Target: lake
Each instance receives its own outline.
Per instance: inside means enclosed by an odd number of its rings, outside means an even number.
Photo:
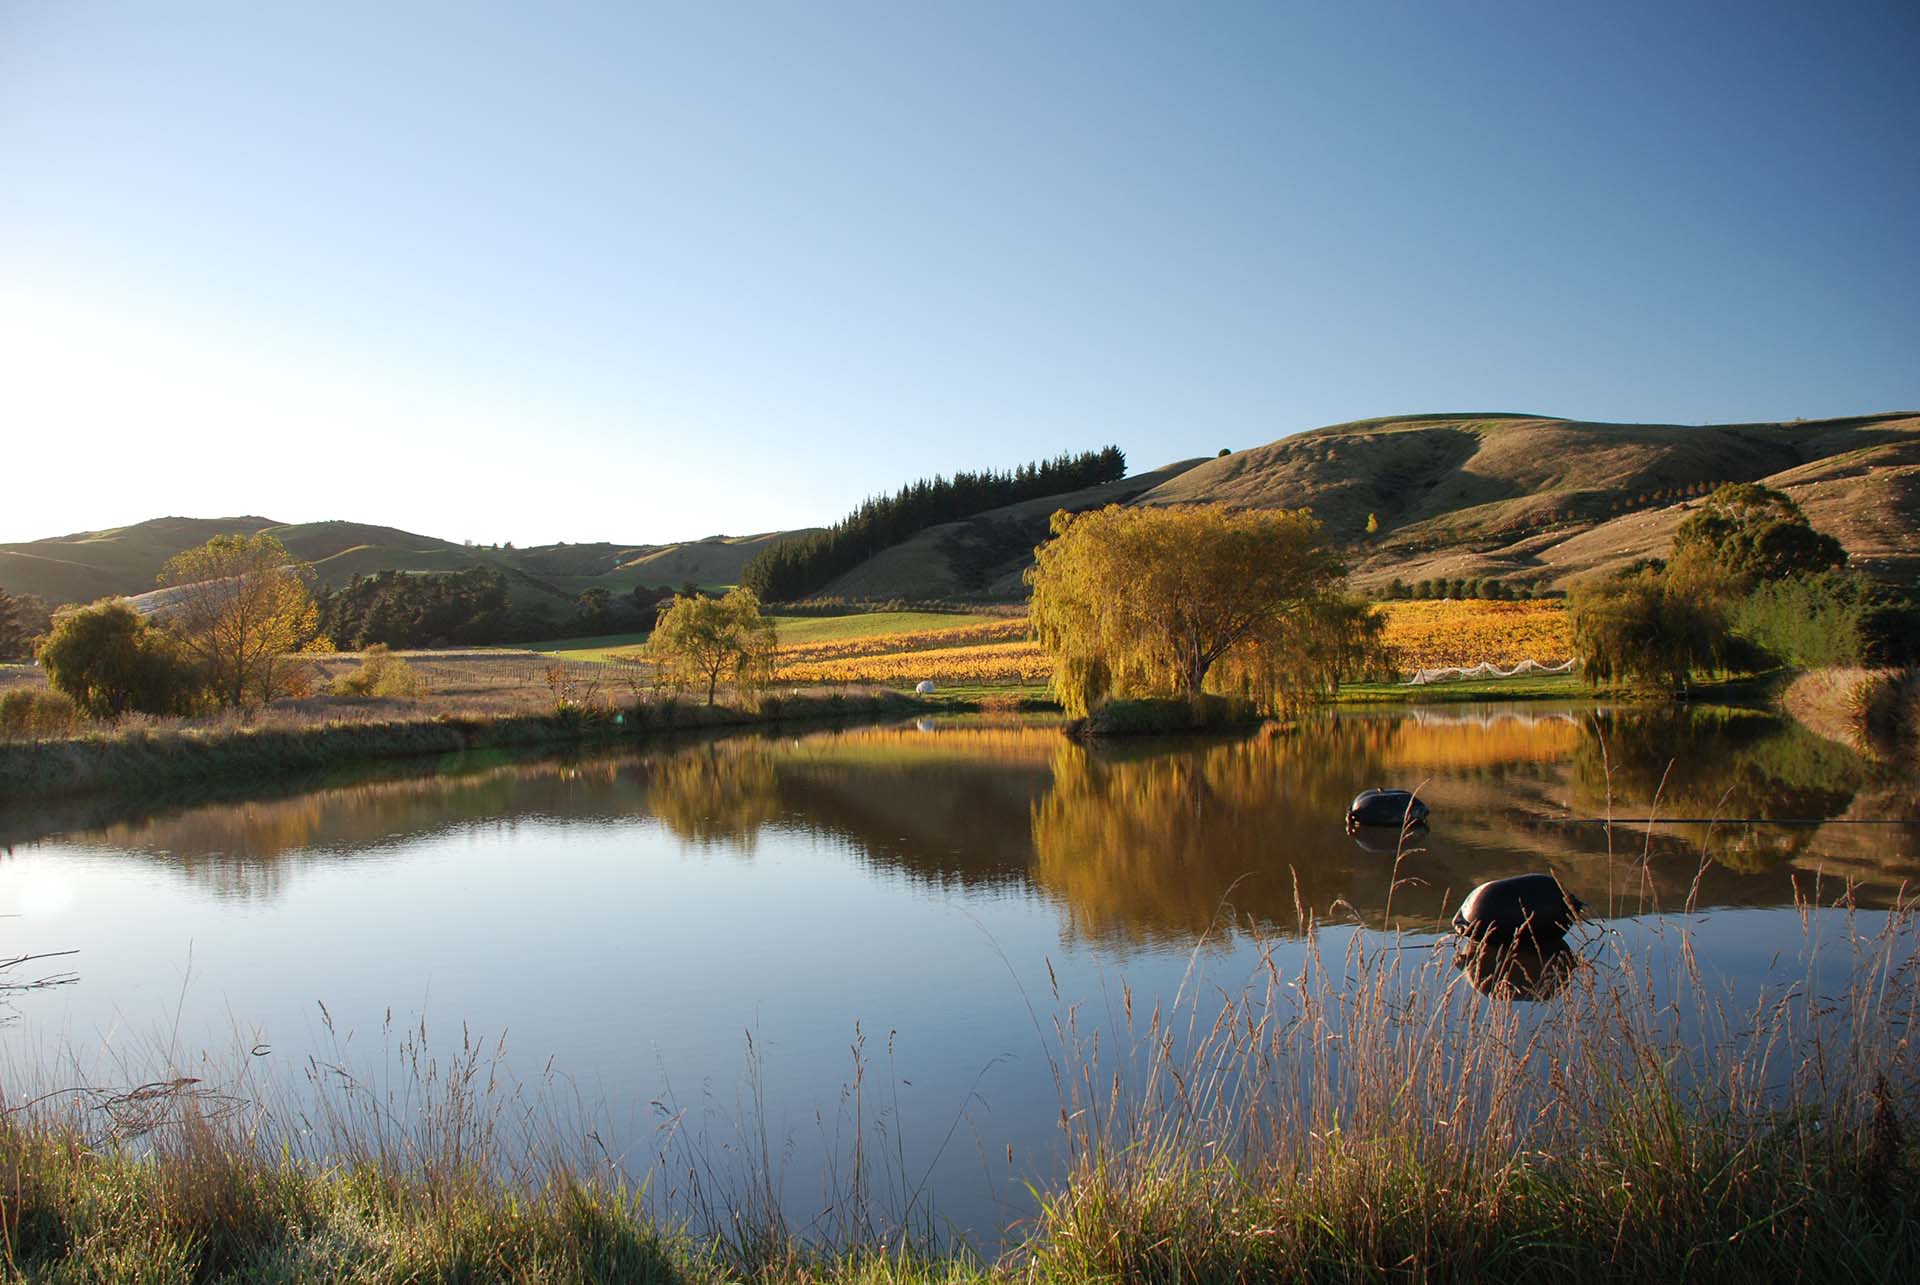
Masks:
[[[421,1048],[452,1066],[464,1045],[520,1086],[523,1118],[593,1129],[593,1146],[687,1207],[762,1193],[802,1230],[830,1228],[853,1175],[887,1214],[989,1242],[1032,1210],[1026,1185],[1060,1168],[1063,1047],[1098,1032],[1116,1041],[1129,1011],[1239,987],[1266,957],[1292,967],[1314,946],[1336,955],[1358,941],[1422,950],[1477,882],[1550,869],[1631,949],[1686,953],[1741,1003],[1812,967],[1845,969],[1841,923],[1875,925],[1920,871],[1920,788],[1763,711],[1524,705],[1340,713],[1297,735],[1081,747],[1051,727],[957,719],[684,742],[556,760],[478,754],[305,782],[297,791],[146,807],[100,801],[0,814],[0,955],[78,952],[15,967],[12,980],[69,967],[73,983],[11,996],[0,1038],[8,1098],[79,1083],[134,1084],[172,1069],[309,1108],[315,1081],[346,1072],[407,1108],[403,1080]],[[1348,836],[1341,822],[1351,796],[1372,785],[1419,787],[1434,822],[1396,862],[1396,834]]]

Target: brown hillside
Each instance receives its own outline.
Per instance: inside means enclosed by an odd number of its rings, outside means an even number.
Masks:
[[[1139,503],[1221,502],[1239,507],[1310,507],[1354,553],[1355,580],[1363,586],[1433,577],[1496,577],[1559,588],[1575,577],[1666,552],[1675,528],[1701,492],[1728,481],[1761,481],[1795,495],[1818,525],[1839,537],[1859,566],[1883,577],[1909,580],[1920,568],[1920,414],[1900,414],[1798,423],[1703,426],[1602,424],[1508,415],[1421,416],[1332,426],[1203,463],[1140,497]],[[1371,540],[1364,535],[1368,514],[1376,515],[1382,530]]]

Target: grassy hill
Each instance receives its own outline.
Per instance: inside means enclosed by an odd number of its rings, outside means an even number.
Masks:
[[[1497,577],[1549,587],[1668,550],[1674,529],[1703,491],[1728,481],[1760,481],[1799,499],[1816,524],[1842,539],[1856,565],[1885,578],[1910,581],[1920,570],[1920,414],[1896,414],[1794,423],[1702,426],[1601,424],[1516,415],[1440,415],[1364,421],[1314,430],[1199,465],[1139,498],[1138,503],[1222,502],[1242,507],[1310,507],[1352,551],[1357,583],[1436,577]],[[1368,539],[1365,528],[1370,513],[1380,522],[1380,533]]]
[[[1841,538],[1855,564],[1880,577],[1911,583],[1920,573],[1920,414],[1906,412],[1819,421],[1701,426],[1590,423],[1508,413],[1437,414],[1363,420],[1303,432],[1223,457],[1181,463],[1086,492],[1037,500],[924,532],[843,575],[824,592],[851,598],[970,598],[1011,601],[1024,595],[1020,577],[1053,509],[1119,502],[1147,504],[1222,503],[1241,508],[1309,507],[1346,549],[1362,588],[1438,577],[1495,578],[1559,589],[1577,577],[1667,552],[1675,529],[1703,493],[1726,481],[1761,481],[1795,496],[1817,525]],[[1367,536],[1368,516],[1378,518],[1380,531]]]
[[[1920,412],[1813,421],[1699,426],[1594,423],[1507,413],[1435,414],[1364,420],[1302,432],[1224,457],[1182,462],[1084,491],[1032,500],[926,530],[842,575],[822,592],[852,599],[1011,601],[1025,596],[1020,577],[1056,508],[1218,502],[1240,507],[1310,507],[1345,547],[1362,588],[1438,577],[1497,578],[1557,589],[1579,576],[1666,552],[1675,528],[1704,491],[1727,481],[1761,481],[1796,497],[1817,525],[1840,538],[1856,565],[1886,579],[1910,583],[1920,576]],[[671,545],[563,544],[517,549],[467,546],[391,528],[339,521],[294,525],[243,515],[219,519],[161,518],[127,527],[0,546],[0,587],[58,603],[149,591],[164,559],[223,531],[271,531],[334,585],[382,569],[441,572],[488,565],[507,573],[516,601],[550,608],[570,603],[587,587],[735,583],[749,558],[768,544],[803,532],[713,537]],[[1381,528],[1367,536],[1370,514]]]
[[[342,521],[290,524],[252,515],[209,519],[166,517],[123,527],[0,546],[0,589],[36,595],[51,604],[89,601],[108,595],[139,595],[151,590],[165,560],[218,534],[268,532],[281,540],[292,553],[313,564],[320,582],[339,587],[357,575],[386,570],[442,572],[489,566],[505,574],[515,602],[550,607],[570,605],[585,588],[600,585],[621,593],[637,584],[677,585],[690,579],[707,585],[734,583],[746,561],[765,543],[797,533],[772,533],[741,537],[718,536],[671,545],[562,544],[516,549],[465,545],[388,527]]]

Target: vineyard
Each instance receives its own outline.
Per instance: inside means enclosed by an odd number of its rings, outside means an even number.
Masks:
[[[780,682],[877,683],[893,685],[910,685],[926,679],[946,683],[1018,683],[1043,681],[1050,673],[1049,663],[1037,645],[1027,641],[1008,641],[971,646],[954,646],[920,650],[903,650],[830,659],[792,659],[783,651],[777,677]]]
[[[1484,663],[1509,666],[1528,659],[1545,665],[1566,660],[1573,654],[1569,618],[1561,603],[1548,601],[1433,600],[1382,604],[1380,609],[1387,619],[1383,640],[1392,651],[1397,667],[1407,671],[1445,667],[1470,667]]]
[[[1027,638],[1027,619],[1010,618],[936,629],[924,629],[781,646],[779,682],[912,684],[927,678],[942,683],[1032,683],[1046,680],[1050,669],[1043,651]],[[1384,604],[1384,643],[1391,649],[1396,667],[1406,671],[1445,666],[1470,667],[1484,662],[1508,666],[1527,659],[1550,664],[1571,656],[1569,618],[1560,603],[1544,601],[1435,600]]]

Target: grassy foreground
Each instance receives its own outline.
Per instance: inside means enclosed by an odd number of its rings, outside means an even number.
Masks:
[[[1852,980],[1818,987],[1811,971],[1741,1009],[1717,1001],[1688,944],[1656,964],[1602,931],[1561,955],[1458,959],[1448,949],[1355,934],[1338,954],[1283,968],[1265,951],[1245,987],[1134,1010],[1096,1039],[1069,1003],[1053,1021],[1049,1056],[1071,1158],[1065,1176],[1037,1193],[1038,1217],[997,1257],[938,1250],[859,1208],[858,1177],[830,1242],[799,1240],[752,1174],[745,1199],[675,1220],[604,1164],[518,1159],[502,1149],[481,1060],[427,1088],[417,1112],[233,1109],[186,1081],[8,1108],[0,1116],[0,1250],[11,1279],[190,1281],[1181,1281],[1900,1280],[1920,1272],[1920,1148],[1916,1144],[1914,908],[1906,906],[1865,927],[1843,915]],[[1806,907],[1810,938],[1838,913]]]

